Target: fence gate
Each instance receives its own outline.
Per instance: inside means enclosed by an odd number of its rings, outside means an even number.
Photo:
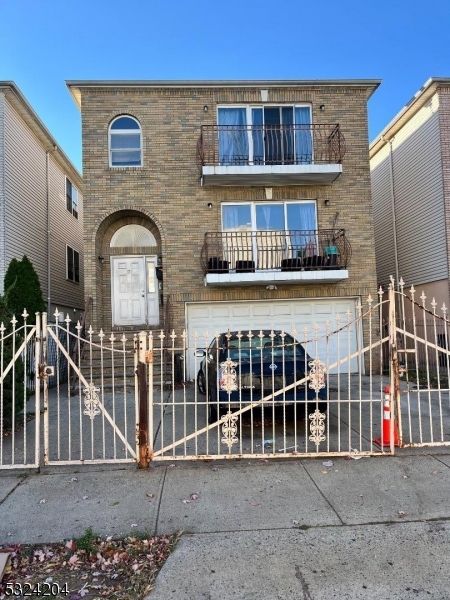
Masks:
[[[268,330],[229,332],[213,335],[207,332],[194,335],[194,344],[189,346],[187,332],[177,335],[173,331],[168,340],[163,333],[141,336],[141,360],[147,357],[147,385],[149,393],[149,414],[148,423],[149,457],[156,460],[190,460],[194,458],[289,457],[295,456],[366,455],[394,452],[393,442],[383,436],[381,446],[375,443],[382,431],[384,391],[382,386],[390,381],[381,371],[384,347],[390,337],[382,337],[381,318],[383,301],[380,294],[380,302],[375,305],[369,296],[364,306],[358,304],[356,320],[350,311],[323,325],[299,331]],[[177,384],[177,364],[182,376]],[[360,347],[354,348],[355,333]]]
[[[225,458],[256,458],[393,454],[396,447],[450,445],[450,364],[448,308],[444,305],[439,310],[433,298],[427,307],[425,294],[418,297],[414,287],[405,292],[402,279],[396,287],[392,279],[387,293],[379,290],[377,303],[370,296],[356,307],[356,318],[351,310],[319,325],[293,332],[282,329],[191,334],[143,332],[129,337],[84,329],[55,313],[55,322],[47,323],[47,314],[36,315],[36,324],[31,326],[27,312],[0,325],[0,469],[36,468],[40,465],[139,462],[145,467],[151,459],[165,461]]]
[[[45,313],[42,320],[43,341],[42,348],[43,366],[41,370],[43,383],[44,435],[44,464],[131,462],[136,461],[137,396],[135,346],[134,338],[130,340],[124,335],[117,339],[113,333],[107,338],[101,329],[97,335],[90,327],[85,340],[81,336],[81,326],[77,324],[75,334],[70,329],[70,318],[66,318],[64,327],[59,323],[57,311],[55,324],[47,324]],[[54,366],[48,366],[47,348],[50,341],[54,343],[56,350],[53,360]],[[61,364],[68,365],[65,381],[61,380]]]
[[[390,303],[390,329],[395,329],[392,362],[393,379],[397,382],[397,412],[399,420],[400,438],[400,446],[450,446],[450,400],[449,391],[450,369],[449,332],[448,309],[444,303],[440,308],[433,297],[429,304],[423,291],[419,298],[413,286],[405,293],[403,280],[400,280],[397,292],[390,291],[395,297]],[[392,291],[395,283],[391,281]]]
[[[40,398],[39,393],[38,374],[36,370],[35,346],[39,354],[39,337],[36,333],[36,327],[28,324],[28,314],[25,309],[18,321],[14,316],[11,321],[0,324],[0,469],[15,469],[35,467],[39,465]],[[37,390],[34,396],[30,398],[33,389]]]

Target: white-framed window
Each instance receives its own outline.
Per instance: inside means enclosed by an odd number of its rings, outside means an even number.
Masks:
[[[78,283],[80,279],[79,270],[79,253],[71,247],[67,245],[66,248],[66,278],[71,281]]]
[[[219,130],[219,156],[221,165],[250,165],[311,164],[314,159],[313,140],[311,126],[312,120],[310,104],[297,104],[293,105],[228,106],[218,107],[217,119]]]
[[[109,149],[109,167],[142,167],[142,133],[140,124],[134,117],[127,115],[122,115],[115,118],[109,125],[109,137],[108,141]]]
[[[315,200],[302,200],[300,201],[262,202],[236,203],[222,203],[222,231],[317,231],[317,208]]]
[[[301,259],[321,254],[317,230],[317,209],[315,200],[297,201],[234,203],[222,203],[222,212],[223,251],[225,259],[232,265],[244,264],[248,267],[259,269],[278,269],[284,259]]]
[[[78,218],[78,193],[77,189],[66,176],[66,206],[68,211],[76,218]]]

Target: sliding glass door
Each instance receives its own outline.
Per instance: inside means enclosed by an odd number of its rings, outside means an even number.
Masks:
[[[229,261],[231,270],[236,268],[236,261],[248,261],[247,267],[264,270],[279,269],[283,258],[295,258],[317,254],[316,213],[316,203],[312,201],[295,202],[222,204],[222,224],[225,259]]]
[[[313,148],[311,126],[311,106],[265,106],[263,107],[227,107],[218,109],[219,141],[219,156],[221,165],[279,165],[308,164],[313,162]]]

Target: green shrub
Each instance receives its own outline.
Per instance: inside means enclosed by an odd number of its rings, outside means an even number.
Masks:
[[[6,303],[11,312],[15,315],[20,324],[23,324],[22,314],[25,307],[29,315],[26,323],[35,324],[35,312],[44,312],[46,308],[41,289],[38,276],[30,260],[24,255],[21,261],[12,258],[5,275],[4,286]]]

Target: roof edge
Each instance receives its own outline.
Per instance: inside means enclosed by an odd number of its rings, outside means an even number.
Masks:
[[[60,164],[66,168],[73,178],[77,178],[78,187],[82,184],[83,178],[81,174],[68,157],[40,118],[30,104],[14,81],[0,81],[0,92],[6,92],[6,96],[13,104],[20,105],[26,112],[30,119],[30,124],[36,125],[32,129],[39,139],[40,137],[42,143],[47,146],[46,150],[51,151],[53,155],[57,154],[60,158]]]
[[[81,108],[81,97],[80,90],[89,88],[186,88],[255,87],[265,87],[269,88],[280,87],[337,87],[341,86],[350,87],[363,87],[371,90],[368,99],[381,84],[382,79],[332,79],[320,80],[316,80],[67,80],[66,84],[72,96],[79,108]]]
[[[450,78],[442,77],[430,77],[418,91],[413,96],[407,103],[384,128],[369,145],[369,158],[373,158],[396,134],[411,117],[415,115],[436,92],[439,86],[450,86]]]

